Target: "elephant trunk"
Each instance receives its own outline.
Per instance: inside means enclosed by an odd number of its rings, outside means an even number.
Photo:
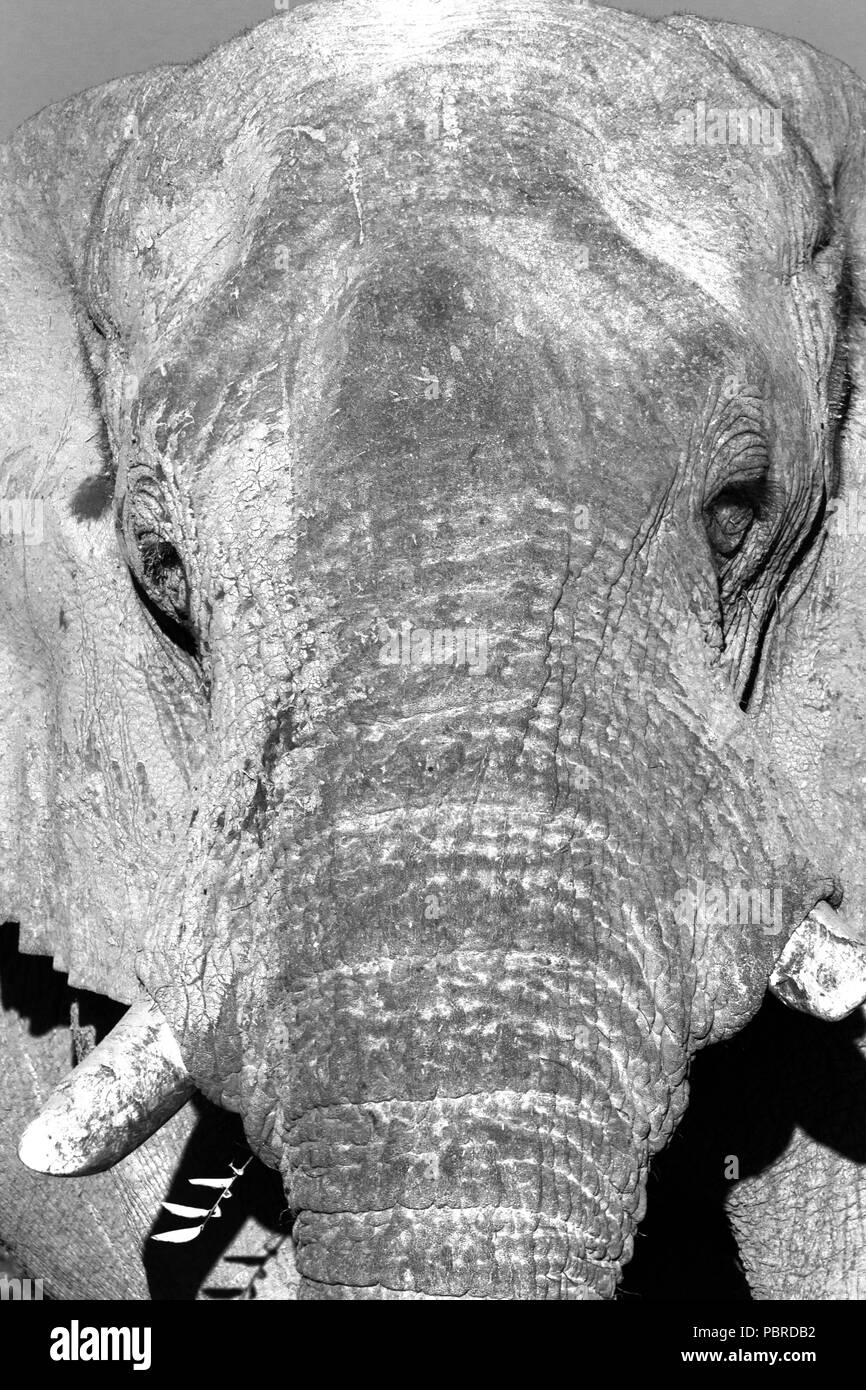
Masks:
[[[279,1148],[288,1201],[299,1213],[294,1232],[303,1298],[611,1298],[644,1209],[644,1183],[650,1152],[667,1136],[680,1105],[685,1058],[645,995],[643,1008],[623,1007],[622,984],[576,977],[573,964],[546,952],[489,950],[379,962],[318,977],[294,995],[295,1086],[306,1091],[304,1109],[283,1114],[271,1141]]]
[[[366,698],[327,721],[337,732],[307,745],[286,712],[276,711],[256,777],[251,757],[232,797],[214,793],[195,826],[204,844],[176,892],[184,927],[171,955],[153,957],[145,983],[179,1035],[188,1069],[211,1099],[241,1111],[255,1152],[282,1170],[305,1297],[610,1298],[631,1251],[650,1157],[667,1141],[684,1109],[689,1052],[738,1028],[756,1011],[782,942],[825,889],[799,858],[743,716],[720,747],[695,740],[697,717],[679,684],[667,697],[676,638],[665,629],[649,650],[642,687],[603,701],[587,683],[577,710],[562,697],[573,683],[573,619],[562,602],[546,647],[540,627],[550,610],[505,632],[489,622],[497,661],[485,673],[451,670],[445,690],[432,689],[428,665],[398,672],[371,650],[363,623],[347,659]],[[727,896],[724,928],[697,917],[685,889],[695,881]],[[738,885],[761,901],[777,881],[785,885],[784,906],[767,922],[740,914]],[[693,667],[689,694],[712,708],[717,672]],[[618,656],[587,631],[587,652],[598,642],[596,678],[603,687]],[[672,757],[679,760],[681,793],[674,808],[665,781]],[[353,690],[346,671],[334,665],[330,690]],[[400,713],[389,685],[399,679]]]
[[[262,925],[247,953],[267,962],[267,998],[250,973],[239,981],[235,1006],[242,1018],[259,1020],[246,1035],[244,1056],[258,1059],[244,1074],[239,1104],[255,1147],[280,1165],[290,1209],[299,1213],[294,1232],[304,1297],[611,1298],[644,1209],[643,1187],[650,1155],[666,1141],[684,1105],[687,1035],[678,950],[620,879],[600,874],[599,851],[615,862],[626,853],[616,828],[582,824],[571,804],[551,814],[548,783],[538,787],[531,749],[497,769],[497,754],[486,744],[486,780],[471,808],[464,803],[465,761],[450,787],[442,741],[452,720],[442,714],[404,742],[422,767],[438,765],[437,796],[422,796],[407,776],[402,783],[408,806],[387,813],[387,833],[375,808],[383,781],[373,774],[362,791],[354,758],[328,770],[332,798],[319,830],[305,838],[295,817],[282,890],[269,878],[268,892],[283,907],[282,931]],[[467,760],[481,755],[470,722],[490,718],[479,692],[473,713],[464,712]],[[356,762],[375,767],[367,744]]]

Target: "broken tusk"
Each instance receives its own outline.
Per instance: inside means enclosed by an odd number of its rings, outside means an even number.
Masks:
[[[195,1087],[184,1065],[176,1040],[160,1010],[150,998],[144,998],[135,1003],[108,1035],[53,1092],[36,1119],[28,1126],[21,1139],[17,1155],[26,1166],[38,1172],[57,1175],[80,1175],[110,1167],[147,1139],[173,1115],[191,1095]]]
[[[815,906],[789,938],[770,978],[770,989],[778,998],[791,1007],[828,1021],[836,1021],[845,1017],[866,1000],[866,943],[841,914],[822,901]]]

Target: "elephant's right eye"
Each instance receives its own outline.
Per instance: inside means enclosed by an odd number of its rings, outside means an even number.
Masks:
[[[147,612],[160,633],[177,648],[196,659],[199,655],[195,623],[192,608],[192,592],[186,569],[178,549],[169,536],[167,524],[158,524],[155,518],[150,516],[127,522],[124,526],[129,564],[135,589]]]
[[[174,545],[165,540],[147,536],[140,541],[140,551],[144,580],[147,588],[159,594],[173,617],[182,622],[190,622],[190,601],[189,588],[183,564]]]

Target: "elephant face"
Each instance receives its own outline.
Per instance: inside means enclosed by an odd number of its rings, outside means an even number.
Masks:
[[[243,1116],[252,1147],[283,1173],[305,1297],[609,1297],[643,1210],[646,1167],[684,1110],[689,1056],[741,1027],[756,1012],[770,977],[802,1003],[813,974],[841,950],[852,1008],[866,992],[862,947],[833,911],[843,895],[825,815],[780,756],[786,718],[804,728],[783,660],[806,661],[811,639],[789,615],[821,579],[824,523],[845,456],[837,423],[851,406],[846,350],[858,312],[857,158],[822,59],[792,44],[799,81],[774,93],[772,41],[684,19],[658,26],[617,12],[467,3],[403,16],[355,2],[271,22],[186,71],[168,70],[80,98],[24,127],[9,153],[10,328],[6,495],[46,496],[44,541],[7,553],[5,666],[20,709],[4,775],[5,914],[80,982],[130,1002],[144,989],[164,1018],[120,1037],[146,1132],[191,1083]],[[784,138],[733,145],[687,138],[690,107],[754,108],[759,76]],[[63,1102],[81,1111],[84,1081]],[[95,142],[106,165],[83,167]]]

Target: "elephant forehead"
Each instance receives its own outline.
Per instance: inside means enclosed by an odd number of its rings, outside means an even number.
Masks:
[[[593,470],[587,449],[603,449],[645,506],[648,494],[677,461],[661,447],[633,460],[636,439],[685,438],[709,375],[725,376],[725,353],[742,338],[720,311],[672,271],[649,262],[587,198],[581,205],[583,238],[549,238],[539,217],[437,216],[426,227],[401,228],[398,218],[381,234],[339,259],[327,244],[307,253],[302,274],[294,258],[258,279],[252,268],[224,296],[212,295],[138,382],[133,428],[146,454],[166,465],[189,495],[203,545],[255,541],[285,530],[286,508],[318,514],[324,492],[342,493],[360,515],[385,503],[415,516],[425,508],[466,519],[463,501],[467,486],[488,508],[504,488],[513,501],[523,488],[545,502],[561,500],[562,482],[580,492]]]
[[[407,23],[402,50],[390,31],[387,7],[351,1],[337,10],[313,8],[302,22],[263,27],[182,76],[156,123],[133,140],[104,201],[105,236],[92,240],[91,296],[114,337],[113,369],[130,412],[130,435],[192,480],[203,503],[225,518],[225,487],[255,497],[268,473],[296,492],[296,473],[349,428],[361,449],[387,446],[405,454],[424,433],[474,449],[477,431],[514,443],[575,428],[586,418],[627,437],[659,421],[680,432],[724,347],[802,259],[826,212],[806,154],[793,138],[776,149],[683,144],[683,102],[752,103],[756,95],[681,36],[608,11],[600,19],[550,5],[453,4]],[[796,200],[790,196],[795,169],[803,173]]]
[[[543,237],[584,243],[588,202],[599,208],[645,254],[691,280],[727,308],[740,307],[736,272],[751,260],[768,274],[789,268],[792,242],[808,243],[811,224],[823,218],[821,189],[807,155],[781,119],[714,57],[675,31],[595,7],[455,1],[445,6],[411,5],[403,12],[370,0],[352,0],[338,8],[313,6],[228,45],[180,78],[160,113],[131,140],[104,203],[105,236],[93,240],[91,292],[108,321],[153,350],[212,298],[238,292],[240,279],[267,281],[270,270],[305,275],[307,259],[325,247],[339,264],[399,227],[404,234],[442,217],[534,218],[543,222]],[[765,118],[740,129],[739,113]],[[725,115],[724,143],[718,141],[719,112]]]
[[[483,506],[498,505],[505,488],[513,506],[521,491],[550,504],[591,471],[587,447],[621,448],[621,469],[645,491],[671,463],[662,452],[642,468],[628,468],[637,421],[657,432],[662,411],[681,427],[694,406],[696,380],[714,353],[722,354],[729,335],[721,323],[711,350],[705,346],[706,324],[672,277],[648,277],[643,259],[624,245],[610,245],[610,258],[575,266],[567,250],[536,252],[531,226],[473,227],[467,222],[458,235],[417,235],[371,251],[353,273],[334,274],[323,255],[314,275],[276,296],[239,297],[236,314],[201,323],[188,343],[142,383],[136,417],[139,437],[149,454],[168,463],[190,497],[202,542],[264,543],[265,536],[285,530],[286,508],[320,514],[323,496],[340,497],[354,510],[356,529],[367,512],[437,513],[465,519],[467,490]],[[669,299],[665,319],[659,323],[660,285]],[[674,390],[666,384],[675,367],[682,379]]]

